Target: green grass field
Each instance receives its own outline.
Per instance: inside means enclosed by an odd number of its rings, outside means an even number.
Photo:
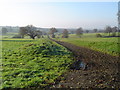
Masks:
[[[4,35],[2,40],[0,40],[0,42],[2,45],[2,77],[0,77],[1,80],[2,78],[2,87],[0,88],[24,88],[37,87],[41,87],[48,86],[55,82],[55,80],[67,70],[69,66],[72,62],[71,52],[70,52],[65,48],[63,46],[59,45],[56,43],[45,38],[43,39],[34,39],[36,40],[28,39],[15,39],[7,37],[8,38],[3,38],[5,37]],[[118,46],[120,43],[118,43],[118,38],[98,38],[94,36],[97,34],[93,33],[89,33],[87,34],[83,34],[81,38],[73,34],[68,36],[70,37],[68,38],[56,38],[56,40],[68,42],[74,44],[78,46],[80,46],[93,49],[102,52],[107,53],[113,55],[118,56],[119,54]]]
[[[69,66],[72,61],[71,53],[65,48],[63,46],[59,45],[58,44],[47,39],[34,40],[30,39],[3,39],[2,42],[2,70],[2,87],[0,88],[23,88],[38,87],[42,87],[50,85],[55,82],[56,79],[67,70]]]
[[[118,37],[104,38],[97,38],[95,35],[97,34],[93,33],[89,33],[87,34],[83,34],[81,37],[81,38],[77,36],[74,34],[69,35],[69,38],[59,38],[55,39],[58,40],[68,42],[74,44],[78,46],[80,46],[93,49],[101,52],[107,53],[113,55],[118,56],[120,52],[119,53],[118,46],[120,43],[118,41]]]

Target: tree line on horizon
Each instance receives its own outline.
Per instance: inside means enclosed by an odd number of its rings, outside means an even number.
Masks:
[[[56,37],[55,33],[58,33],[59,36],[60,34],[56,28],[54,27],[50,28],[48,33],[44,33],[44,34],[43,33],[43,32],[35,27],[36,26],[30,25],[28,25],[24,27],[20,27],[19,31],[19,35],[14,36],[14,38],[24,38],[25,35],[30,36],[30,38],[35,39],[36,37],[39,38],[43,38],[43,36],[44,35],[48,35],[49,37],[54,38]],[[120,32],[116,26],[112,27],[110,26],[106,26],[105,31],[104,29],[104,33],[108,33],[109,35],[110,36],[110,35],[113,36],[116,36],[116,32]],[[91,32],[89,31],[91,30],[86,30],[84,31],[82,27],[80,27],[74,31],[71,31],[71,34],[75,34],[79,37],[81,37],[81,34],[82,36],[84,32],[87,33]],[[64,38],[68,38],[70,33],[68,29],[64,29],[61,34],[63,35],[60,37]],[[5,35],[8,31],[4,26],[1,30],[3,35]],[[95,33],[99,32],[98,29],[93,29],[94,34]],[[100,36],[101,38],[100,34],[97,34],[99,38]],[[111,35],[111,32],[113,34]]]

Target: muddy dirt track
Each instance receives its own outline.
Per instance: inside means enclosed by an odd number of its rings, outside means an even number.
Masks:
[[[118,68],[119,58],[114,56],[109,55],[104,53],[98,52],[87,48],[76,46],[72,44],[65,42],[57,41],[53,40],[56,42],[61,45],[62,45],[72,52],[75,59],[75,63],[72,64],[70,68],[72,68],[62,76],[65,78],[65,79],[61,81],[57,84],[53,85],[52,89],[53,88],[120,88],[120,81],[119,77]],[[84,69],[82,68],[79,69],[74,66],[79,66],[79,61],[85,62],[84,63],[85,67]]]

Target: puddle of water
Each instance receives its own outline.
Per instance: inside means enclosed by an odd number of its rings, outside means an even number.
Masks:
[[[82,60],[79,64],[79,67],[83,69],[87,68],[86,67],[86,62],[85,64]]]
[[[82,69],[86,69],[86,63],[82,62],[84,61],[79,60],[77,61],[76,62],[72,64],[71,69],[76,69],[77,70]]]

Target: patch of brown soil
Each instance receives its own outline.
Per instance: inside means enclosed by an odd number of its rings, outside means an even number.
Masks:
[[[119,58],[114,56],[113,56],[103,53],[86,48],[77,46],[66,42],[57,41],[53,40],[56,42],[61,45],[62,45],[72,52],[73,53],[76,60],[76,61],[80,60],[84,62],[85,63],[87,68],[85,69],[75,70],[77,69],[71,69],[63,75],[64,79],[57,84],[53,85],[52,88],[120,88],[120,82],[118,68]],[[72,65],[77,65],[76,62]]]

